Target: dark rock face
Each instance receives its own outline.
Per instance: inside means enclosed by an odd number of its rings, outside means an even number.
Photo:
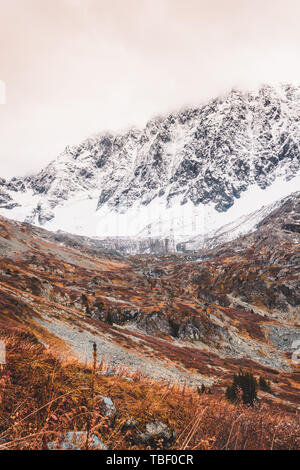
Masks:
[[[45,222],[50,221],[54,218],[54,216],[53,212],[49,211],[50,210],[43,209],[41,205],[38,205],[36,209],[34,210],[32,215],[31,217],[27,217],[25,221],[28,223],[30,223],[34,221],[35,217],[37,217],[37,219],[40,225],[43,225]]]
[[[111,308],[104,307],[104,304],[95,301],[94,307],[89,307],[89,313],[91,317],[99,320],[104,321],[110,324],[114,324],[123,325],[130,321],[136,320],[140,312],[138,310],[127,308],[116,308],[111,307]]]
[[[143,317],[138,321],[138,325],[142,328],[149,334],[154,335],[158,332],[161,332],[168,335],[173,336],[173,330],[171,325],[167,318],[165,317],[163,312],[153,312],[148,315]]]
[[[2,188],[0,191],[0,204],[3,205],[1,204],[6,204],[7,202],[12,200],[11,196],[8,195],[10,194],[7,194]]]
[[[230,305],[230,302],[226,294],[216,294],[206,289],[200,288],[198,294],[198,298],[199,298],[203,299],[209,303],[212,303],[223,306],[225,307]]]
[[[285,298],[288,304],[292,306],[299,306],[300,304],[300,282],[299,280],[297,281],[293,281],[281,283],[279,287],[279,293],[281,293]]]
[[[296,233],[300,233],[300,224],[285,224],[282,226],[283,230],[285,230]]]
[[[9,210],[11,210],[17,207],[21,207],[21,205],[17,203],[10,203],[6,204],[1,204],[0,207],[1,208]]]
[[[13,199],[11,196],[7,191],[6,187],[4,186],[5,184],[5,180],[2,179],[2,184],[0,180],[0,208],[8,209],[12,209],[20,205],[14,202],[13,203]]]
[[[102,138],[99,143],[98,150],[95,163],[97,168],[101,168],[105,165],[109,158],[111,154],[112,150],[112,146],[113,146],[111,138],[107,136],[107,137]]]
[[[197,340],[201,339],[202,335],[201,329],[200,325],[196,326],[193,321],[189,321],[187,322],[182,324],[179,328],[178,333],[178,337],[183,340]]]

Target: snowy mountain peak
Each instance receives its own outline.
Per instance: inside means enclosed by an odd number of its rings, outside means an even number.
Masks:
[[[273,188],[274,200],[293,191],[300,171],[300,86],[283,85],[277,88],[265,86],[256,92],[246,93],[235,90],[200,107],[188,109],[150,120],[143,130],[133,129],[117,135],[106,133],[91,137],[78,145],[67,147],[59,157],[35,175],[0,182],[0,215],[44,226],[52,231],[58,229],[89,236],[162,236],[179,238],[196,235],[212,229],[231,221],[236,207],[240,207],[238,216],[258,209],[253,196],[256,191],[262,196],[267,188]],[[280,187],[284,187],[283,193],[277,194],[279,180]]]

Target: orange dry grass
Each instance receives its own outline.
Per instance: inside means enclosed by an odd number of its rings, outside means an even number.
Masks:
[[[6,328],[0,327],[0,338],[7,343],[7,364],[0,375],[0,449],[45,449],[49,441],[58,440],[62,432],[81,430],[87,430],[90,434],[96,434],[111,449],[142,449],[143,445],[136,439],[137,433],[145,431],[145,423],[157,420],[162,421],[175,431],[177,437],[171,447],[178,449],[298,449],[300,442],[299,416],[262,404],[254,409],[229,404],[221,395],[198,395],[196,391],[146,379],[139,374],[131,375],[132,381],[128,381],[124,376],[130,377],[130,373],[124,370],[111,377],[106,377],[100,374],[93,375],[93,369],[72,361],[63,362],[49,352],[31,335],[17,328]],[[95,398],[99,394],[112,398],[118,412],[113,424],[98,406]],[[128,430],[125,425],[128,418],[138,420],[136,430]],[[163,448],[162,443],[157,441],[156,448]]]

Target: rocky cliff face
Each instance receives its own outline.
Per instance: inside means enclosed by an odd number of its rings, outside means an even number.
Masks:
[[[66,149],[58,158],[37,174],[29,177],[0,182],[0,213],[5,216],[44,226],[52,230],[58,229],[90,236],[122,236],[139,234],[144,237],[155,236],[168,238],[173,235],[182,239],[182,231],[185,224],[190,225],[185,235],[197,234],[197,228],[190,227],[192,214],[201,218],[206,208],[216,220],[222,213],[230,210],[240,196],[253,187],[264,189],[269,187],[279,178],[292,181],[300,170],[300,87],[285,85],[277,89],[265,86],[256,93],[245,93],[234,91],[199,108],[189,109],[152,120],[141,130],[131,130],[119,135],[103,134]],[[182,208],[183,218],[178,221],[178,214]]]

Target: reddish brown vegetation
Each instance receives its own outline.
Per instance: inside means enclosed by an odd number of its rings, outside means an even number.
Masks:
[[[235,356],[223,348],[222,331],[234,331],[238,339],[253,341],[260,348],[274,348],[266,332],[269,325],[285,325],[285,315],[293,308],[297,314],[297,289],[292,290],[290,286],[297,286],[299,271],[294,261],[299,252],[299,244],[284,242],[273,248],[270,239],[241,241],[242,246],[235,253],[235,244],[205,253],[205,261],[191,262],[181,255],[133,257],[127,260],[93,251],[82,245],[55,243],[55,236],[32,227],[3,220],[0,227],[0,298],[0,336],[7,344],[8,364],[0,378],[1,409],[0,422],[0,448],[45,448],[47,443],[66,431],[89,430],[100,437],[108,447],[115,449],[131,449],[143,447],[136,439],[136,433],[145,431],[145,424],[154,420],[162,421],[176,432],[177,438],[172,444],[173,448],[204,449],[297,449],[299,445],[299,376],[296,367],[288,372],[260,364],[251,359],[251,354]],[[46,317],[61,320],[66,324],[97,333],[119,347],[155,361],[163,361],[192,377],[195,372],[215,381],[210,393],[199,396],[196,390],[151,381],[136,374],[132,383],[119,374],[109,377],[97,375],[92,388],[92,370],[75,362],[61,362],[49,350],[62,352],[69,351],[66,343],[37,322]],[[224,390],[240,367],[262,376],[271,382],[273,394],[260,393],[261,403],[254,409],[229,404],[224,397]],[[155,312],[166,323],[154,325],[149,334],[130,330],[126,325],[129,308],[137,324]],[[95,393],[111,397],[119,411],[113,424],[94,406],[93,389]],[[128,418],[134,418],[138,422],[136,431],[126,429],[124,425]],[[291,353],[278,351],[291,366]],[[160,274],[153,278],[144,274],[153,269]],[[274,307],[282,309],[273,317]],[[49,345],[48,351],[42,346],[41,341]],[[276,253],[276,263],[269,262]],[[180,337],[181,327],[187,327]]]
[[[147,380],[139,375],[132,376],[134,382],[129,382],[120,373],[108,378],[99,374],[95,377],[91,368],[81,366],[75,362],[62,363],[39,343],[34,336],[19,328],[0,324],[0,338],[6,342],[8,360],[7,365],[0,378],[0,449],[44,449],[49,441],[58,440],[62,432],[76,430],[88,430],[99,437],[110,449],[138,449],[144,447],[137,439],[137,434],[144,431],[146,423],[157,420],[167,424],[177,435],[170,448],[181,449],[299,449],[300,439],[299,414],[284,411],[273,405],[269,405],[263,401],[255,409],[242,406],[237,407],[228,403],[221,392],[214,391],[212,395],[203,394],[199,396],[195,390],[177,387],[162,383]],[[112,423],[95,405],[93,394],[111,397],[118,411],[115,419]],[[125,424],[128,418],[134,418],[138,423],[133,431],[126,428]],[[163,447],[161,442],[156,442],[155,449]]]

